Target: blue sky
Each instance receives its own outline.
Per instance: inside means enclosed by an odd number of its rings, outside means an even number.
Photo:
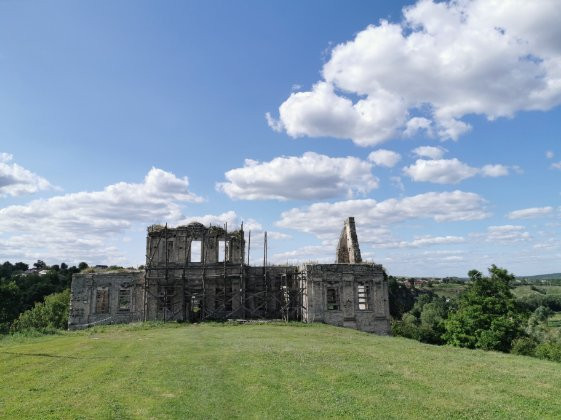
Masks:
[[[391,275],[463,275],[473,267],[483,271],[493,262],[521,275],[561,271],[561,107],[561,32],[555,18],[560,2],[546,0],[527,3],[477,1],[460,3],[335,1],[277,2],[182,2],[129,1],[107,2],[0,2],[0,260],[36,260],[135,265],[143,263],[145,226],[154,223],[182,224],[192,220],[237,225],[243,220],[252,233],[252,255],[260,259],[259,240],[267,229],[272,262],[334,261],[335,242],[345,217],[355,216],[364,258],[383,264]]]

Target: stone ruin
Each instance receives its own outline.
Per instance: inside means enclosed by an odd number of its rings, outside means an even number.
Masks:
[[[266,259],[266,244],[264,248],[264,266],[252,266],[245,260],[246,248],[244,228],[229,232],[225,227],[205,226],[196,222],[174,228],[156,225],[148,227],[146,242],[146,263],[144,271],[104,272],[75,274],[72,281],[69,329],[77,329],[99,324],[123,323],[152,320],[196,322],[208,320],[222,320],[281,319],[286,321],[319,322],[382,334],[389,334],[390,324],[387,277],[381,265],[362,262],[354,219],[350,216],[345,222],[339,241],[334,264],[268,265]]]

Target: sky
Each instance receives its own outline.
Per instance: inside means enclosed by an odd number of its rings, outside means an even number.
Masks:
[[[146,226],[158,223],[176,226],[196,221],[244,228],[252,233],[251,261],[257,265],[262,259],[263,232],[267,231],[270,263],[334,262],[336,243],[345,218],[355,216],[363,259],[383,264],[388,274],[402,276],[465,276],[470,269],[486,270],[493,263],[520,275],[561,272],[561,0],[389,1],[127,1],[6,1],[0,1],[0,261],[108,264],[135,266],[144,263]]]

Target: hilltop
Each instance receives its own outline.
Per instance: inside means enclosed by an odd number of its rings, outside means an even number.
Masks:
[[[210,324],[188,325],[169,324],[158,326],[135,324],[122,326],[110,326],[58,335],[32,338],[7,337],[0,341],[0,418],[249,418],[356,417],[360,418],[471,417],[561,417],[561,402],[558,398],[561,364],[513,355],[427,345],[401,338],[385,337],[319,324],[263,324],[241,325]]]

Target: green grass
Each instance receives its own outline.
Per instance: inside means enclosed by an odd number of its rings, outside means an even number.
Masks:
[[[467,288],[467,284],[449,283],[435,283],[430,287],[426,286],[420,287],[420,289],[434,292],[437,295],[442,297],[454,299],[458,297],[462,291],[463,291]]]
[[[523,286],[518,286],[512,289],[513,294],[518,298],[522,297],[538,295],[561,295],[561,286],[537,285],[533,286],[525,285]],[[534,287],[534,289],[531,288]]]
[[[548,318],[547,323],[549,327],[556,328],[561,328],[561,312],[556,312]]]
[[[216,324],[188,325],[169,324],[157,326],[116,326],[43,337],[14,337],[0,340],[0,418],[64,418],[72,419],[95,418],[337,418],[561,418],[561,364],[513,355],[426,345],[402,338],[383,337],[325,325],[283,324],[229,325]]]

